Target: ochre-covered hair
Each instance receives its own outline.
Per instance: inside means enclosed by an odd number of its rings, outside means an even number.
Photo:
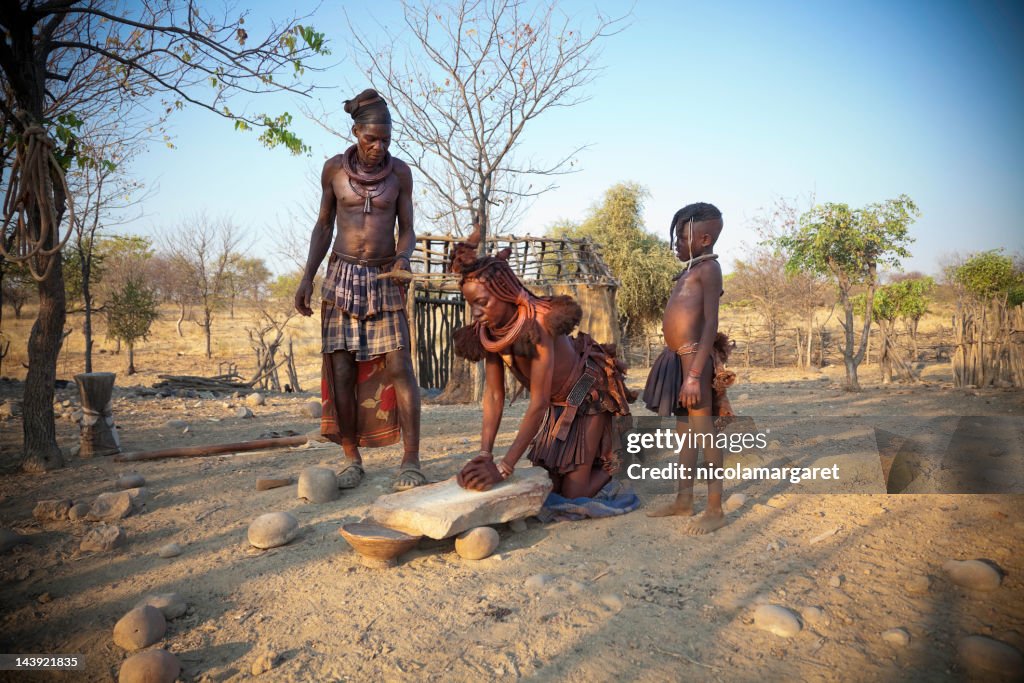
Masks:
[[[479,257],[476,252],[476,246],[471,235],[468,241],[457,244],[452,256],[450,270],[461,275],[460,287],[469,281],[477,281],[500,300],[524,309],[534,310],[542,320],[545,328],[551,336],[567,335],[575,329],[582,317],[582,310],[572,297],[561,295],[546,297],[539,297],[525,287],[507,262],[512,250],[506,247],[496,255]],[[473,361],[481,360],[485,353],[479,338],[480,331],[477,324],[470,324],[454,332],[454,350],[457,355]],[[515,355],[532,358],[536,356],[536,346],[541,339],[537,319],[528,321],[513,344],[512,351]]]

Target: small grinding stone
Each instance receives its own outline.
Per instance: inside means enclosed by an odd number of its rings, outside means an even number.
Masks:
[[[134,607],[140,608],[148,605],[157,609],[162,613],[165,619],[172,620],[182,616],[186,613],[188,606],[184,598],[178,593],[167,593],[148,595]]]
[[[118,678],[118,683],[174,683],[181,671],[180,663],[174,655],[162,649],[155,649],[135,654],[128,658],[122,663]]]
[[[957,648],[960,661],[969,673],[980,679],[1018,681],[1024,679],[1024,658],[1017,649],[1000,641],[980,635],[971,635],[960,640]]]
[[[117,526],[103,524],[96,527],[88,532],[81,542],[80,546],[80,550],[84,552],[103,552],[111,550],[122,545],[126,540],[126,535],[123,529]]]
[[[117,480],[115,484],[118,489],[128,489],[139,488],[145,486],[145,480],[142,475],[135,473],[124,475]]]
[[[313,503],[322,503],[336,500],[340,494],[338,487],[337,477],[334,471],[328,468],[320,467],[308,467],[300,473],[297,489],[297,496]]]
[[[471,529],[457,536],[455,543],[455,548],[460,557],[469,560],[479,560],[490,556],[498,547],[500,540],[499,534],[493,528],[485,526]]]
[[[285,545],[296,537],[298,533],[298,520],[288,512],[275,512],[262,515],[252,522],[248,529],[248,542],[256,548],[267,549]]]
[[[183,551],[182,547],[176,543],[170,543],[161,547],[158,551],[159,557],[167,559],[175,557],[181,554]]]
[[[887,643],[896,647],[906,647],[911,641],[910,635],[904,628],[893,628],[882,632],[881,637]]]
[[[162,638],[166,631],[166,621],[160,610],[150,605],[146,605],[131,610],[118,621],[114,628],[113,637],[115,644],[129,651],[137,650],[149,646]]]

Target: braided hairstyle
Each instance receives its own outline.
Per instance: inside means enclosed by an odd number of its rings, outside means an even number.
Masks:
[[[690,221],[698,222],[722,219],[722,212],[712,204],[703,202],[698,202],[686,206],[676,212],[672,219],[670,226],[670,248],[675,248],[677,225],[680,232],[683,224]],[[713,236],[717,239],[717,234]]]

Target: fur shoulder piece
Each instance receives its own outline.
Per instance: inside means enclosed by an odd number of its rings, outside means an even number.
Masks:
[[[571,297],[566,295],[558,295],[550,298],[550,308],[544,319],[544,327],[553,337],[570,334],[579,324],[582,317],[582,310],[578,303]]]

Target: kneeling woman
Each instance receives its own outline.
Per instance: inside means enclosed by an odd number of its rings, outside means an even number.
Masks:
[[[452,259],[451,271],[461,274],[461,290],[472,311],[473,323],[454,333],[455,353],[472,361],[485,360],[486,368],[480,455],[469,462],[458,475],[458,483],[467,489],[485,490],[509,476],[529,446],[529,460],[549,471],[556,492],[567,498],[592,497],[609,481],[619,462],[615,452],[620,446],[613,417],[630,415],[628,404],[636,398],[624,385],[625,366],[615,359],[615,347],[599,345],[587,333],[567,336],[579,323],[582,309],[568,296],[538,297],[524,287],[507,263],[509,249],[493,257],[478,258],[472,236],[469,242],[458,244]],[[529,403],[511,447],[499,462],[494,461],[492,450],[503,413],[505,394],[505,365],[530,396]]]

